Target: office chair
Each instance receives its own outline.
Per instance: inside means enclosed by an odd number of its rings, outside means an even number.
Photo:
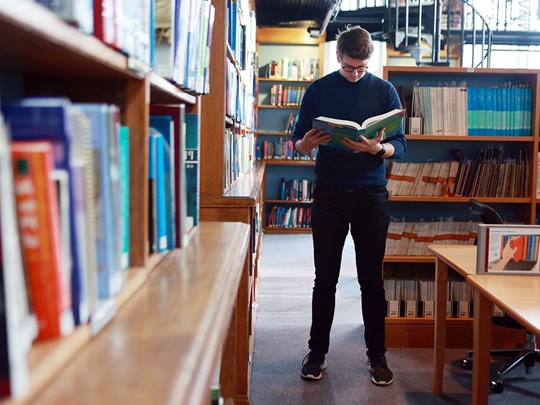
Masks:
[[[490,391],[497,393],[501,393],[504,389],[504,376],[520,364],[524,363],[527,374],[531,374],[535,362],[540,362],[540,351],[536,345],[536,336],[527,330],[523,348],[519,348],[507,350],[493,350],[490,352],[492,356],[512,357],[511,362],[498,370],[496,379],[490,381]],[[469,215],[471,219],[475,216],[479,216],[484,224],[505,224],[500,215],[491,207],[475,199],[470,199],[468,207]],[[510,317],[506,316],[498,316],[492,318],[492,323],[499,326],[517,329],[525,329],[516,321]],[[462,368],[470,370],[472,367],[472,353],[470,350],[467,357],[463,359],[461,364]]]

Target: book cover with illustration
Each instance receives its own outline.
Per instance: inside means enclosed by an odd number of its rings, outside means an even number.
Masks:
[[[540,239],[540,226],[536,225],[492,225],[478,224],[478,241],[477,274],[521,274],[540,275],[540,267],[538,262],[538,258]]]
[[[355,152],[343,144],[343,138],[349,138],[357,141],[360,134],[369,139],[376,137],[379,130],[385,128],[384,138],[386,138],[394,135],[398,132],[405,114],[405,109],[395,109],[386,113],[368,118],[361,124],[348,120],[337,119],[323,116],[320,116],[314,119],[312,124],[313,128],[322,129],[332,137],[331,140],[320,145],[332,147],[351,152]]]

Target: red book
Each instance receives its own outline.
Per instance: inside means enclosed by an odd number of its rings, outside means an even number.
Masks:
[[[73,320],[68,283],[68,269],[63,261],[60,231],[58,189],[52,175],[54,169],[52,144],[47,141],[33,141],[29,142],[12,142],[12,160],[17,212],[23,259],[28,278],[31,300],[38,322],[38,339],[65,336],[73,330]]]

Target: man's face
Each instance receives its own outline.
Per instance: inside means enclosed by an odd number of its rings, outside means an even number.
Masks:
[[[338,53],[337,57],[339,62],[341,66],[340,71],[341,75],[351,82],[356,82],[362,78],[365,74],[369,60],[369,59],[364,60],[358,59],[354,59],[346,55],[340,57]]]

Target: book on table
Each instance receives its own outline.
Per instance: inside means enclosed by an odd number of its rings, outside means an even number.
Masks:
[[[477,274],[505,274],[514,275],[518,274],[535,275],[540,275],[540,268],[538,260],[540,241],[540,226],[536,225],[507,224],[499,225],[478,224],[478,239]]]
[[[349,138],[358,142],[360,134],[369,139],[375,138],[380,129],[385,128],[384,137],[387,138],[396,134],[400,127],[405,113],[405,109],[395,109],[386,113],[368,118],[361,125],[353,121],[320,116],[314,119],[312,124],[313,128],[321,129],[330,135],[332,139],[322,145],[333,147],[352,152],[356,152],[343,144],[343,138]]]

